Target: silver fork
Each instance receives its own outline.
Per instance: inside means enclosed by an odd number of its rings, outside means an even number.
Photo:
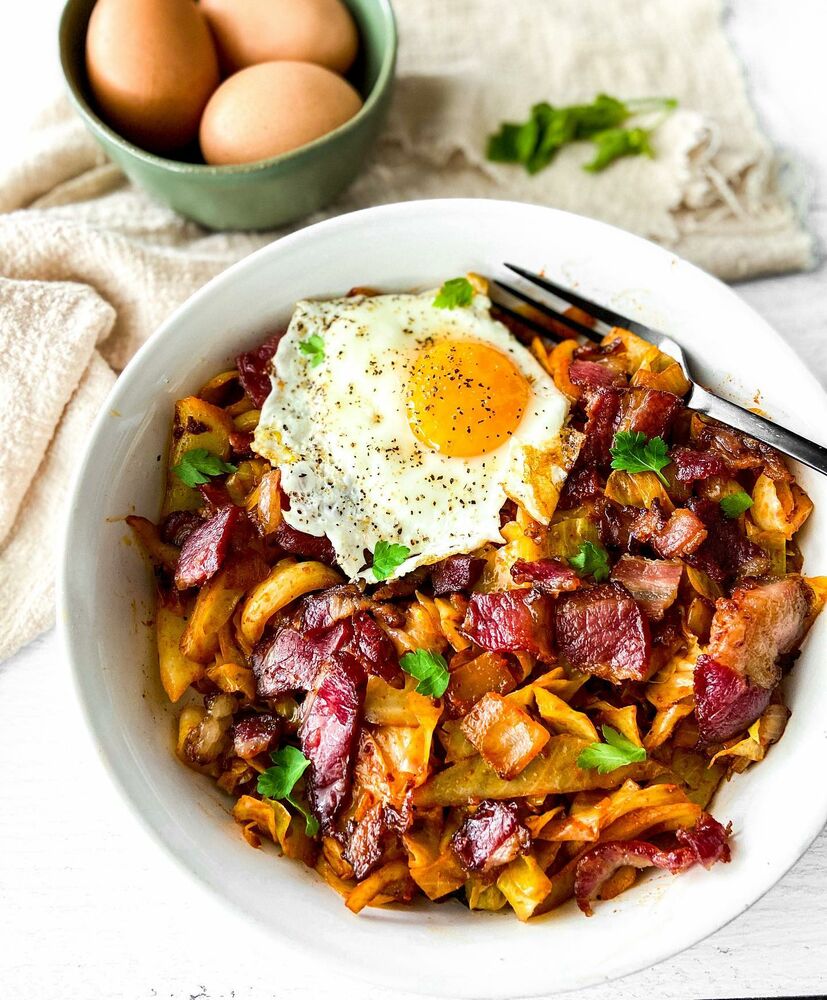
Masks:
[[[581,296],[547,278],[515,265],[506,263],[505,267],[559,299],[582,310],[604,325],[628,330],[653,344],[675,359],[681,366],[692,387],[685,401],[688,406],[714,419],[730,425],[756,439],[772,446],[827,476],[827,448],[711,392],[695,382],[691,375],[686,353],[680,345],[669,336]],[[594,342],[601,342],[605,331],[587,326],[555,309],[546,303],[535,299],[520,288],[495,279],[494,283],[512,296]],[[497,307],[511,317],[547,336],[552,335],[548,328],[496,301]]]

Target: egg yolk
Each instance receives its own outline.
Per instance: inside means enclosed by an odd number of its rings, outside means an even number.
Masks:
[[[467,457],[483,455],[503,445],[518,427],[530,397],[531,388],[524,375],[505,354],[487,344],[476,341],[439,341],[421,350],[413,363],[407,391],[407,416],[414,434],[426,446],[452,457]]]

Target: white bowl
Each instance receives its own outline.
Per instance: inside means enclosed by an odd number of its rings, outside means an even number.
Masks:
[[[157,517],[162,487],[160,457],[166,452],[173,403],[286,320],[296,299],[340,294],[359,284],[395,291],[436,283],[469,270],[503,276],[502,261],[514,261],[580,286],[584,293],[671,333],[691,351],[699,380],[750,406],[758,389],[763,409],[809,436],[819,436],[827,421],[827,396],[778,335],[727,287],[659,247],[606,225],[547,208],[496,201],[452,200],[387,205],[320,223],[266,247],[219,276],[182,306],[145,345],[119,379],[94,428],[71,500],[60,588],[60,621],[82,702],[103,757],[122,791],[148,827],[188,870],[278,937],[364,980],[436,996],[491,998],[547,994],[581,987],[633,972],[686,948],[731,920],[766,892],[802,854],[827,820],[827,783],[813,779],[812,762],[827,759],[827,689],[821,668],[827,652],[827,615],[816,623],[786,688],[792,715],[786,734],[764,762],[724,786],[714,803],[715,816],[734,823],[733,863],[674,877],[661,872],[586,918],[571,904],[525,926],[512,916],[471,913],[456,901],[410,909],[368,910],[356,918],[316,875],[298,864],[248,848],[228,813],[231,802],[208,781],[179,765],[172,753],[176,710],[167,704],[159,686],[151,629],[140,624],[153,614],[149,573],[121,518],[131,511]],[[809,573],[827,572],[827,480],[799,467],[797,474],[816,504],[803,543]]]

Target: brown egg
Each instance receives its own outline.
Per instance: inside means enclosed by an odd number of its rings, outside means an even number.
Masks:
[[[201,0],[200,6],[208,20],[216,41],[222,65],[228,73],[244,67],[272,60],[292,60],[313,62],[343,74],[352,64],[358,50],[358,33],[350,12],[341,0]]]
[[[362,106],[362,101],[355,89],[340,76],[323,67],[308,62],[280,61],[259,64],[241,70],[223,82],[210,99],[201,120],[200,139],[203,156],[210,164],[239,164],[272,157],[299,147],[333,130],[354,116]]]
[[[86,41],[86,65],[90,85],[102,116],[118,133],[145,149],[162,153],[182,148],[196,136],[202,111],[219,82],[217,55],[206,20],[192,0],[98,0],[90,18]]]

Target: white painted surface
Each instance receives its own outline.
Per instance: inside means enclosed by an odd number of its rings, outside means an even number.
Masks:
[[[284,953],[269,938],[223,908],[171,862],[147,836],[116,795],[86,735],[53,633],[0,667],[0,999],[5,1000],[124,998],[275,998],[285,1000],[409,1000],[404,996],[349,983],[325,973],[323,945],[312,968]],[[827,836],[823,835],[795,868],[748,913],[680,957],[613,985],[577,993],[579,1000],[692,1000],[710,997],[764,997],[827,992]],[[737,0],[729,25],[749,72],[760,115],[775,139],[802,159],[815,185],[811,224],[827,244],[827,134],[822,107],[825,78],[823,47],[827,31],[827,7],[822,0]],[[55,85],[53,24],[58,0],[25,0],[0,11],[0,100],[4,124],[3,153],[9,153],[8,138]],[[740,285],[739,292],[808,358],[823,384],[827,382],[827,271]],[[813,761],[813,782],[824,782],[824,761]],[[554,965],[538,953],[537,962],[546,962],[553,983]]]

